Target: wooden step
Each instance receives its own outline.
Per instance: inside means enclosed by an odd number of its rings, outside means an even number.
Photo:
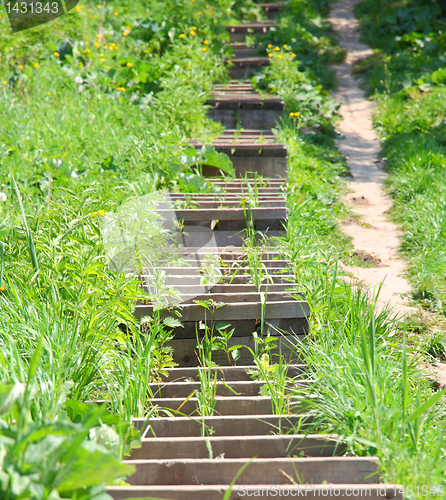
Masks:
[[[247,35],[259,35],[267,33],[269,31],[278,29],[280,27],[272,21],[266,21],[262,23],[247,23],[243,25],[229,25],[225,27],[230,35],[230,43],[244,43]]]
[[[298,458],[254,459],[238,478],[235,484],[245,484],[254,485],[264,482],[277,485],[290,483],[289,477],[293,477],[296,482],[314,484],[320,484],[325,481],[329,483],[344,484],[347,477],[354,484],[379,482],[378,459],[374,457],[346,457],[324,458],[313,458]],[[228,484],[233,480],[242,466],[246,463],[246,459],[186,459],[184,460],[129,460],[125,463],[136,466],[136,472],[125,480],[132,485],[159,485]]]
[[[268,19],[271,20],[275,19],[285,7],[284,4],[278,3],[263,3],[259,5],[264,9]]]
[[[248,174],[257,174],[272,178],[276,177],[283,178],[287,176],[287,168],[288,164],[286,147],[282,144],[277,144],[272,142],[272,137],[264,143],[256,143],[247,138],[231,137],[227,135],[223,135],[212,142],[211,144],[217,152],[226,154],[230,157],[237,176],[242,177]],[[212,176],[218,175],[219,171],[214,167],[204,165],[202,168],[203,175]],[[196,140],[190,142],[197,148],[201,148],[204,144]]]
[[[224,62],[229,66],[229,74],[231,78],[238,79],[243,79],[250,78],[262,68],[270,64],[270,57],[252,56],[248,57],[237,54],[232,58]]]
[[[161,382],[149,384],[149,388],[155,397],[172,398],[186,398],[192,394],[201,389],[201,382]],[[236,395],[245,396],[257,396],[266,383],[263,381],[254,381],[235,381],[228,383],[217,382],[217,387],[216,392],[218,396],[232,396]]]
[[[267,396],[255,396],[237,397],[239,396],[224,397],[216,396],[215,415],[244,415],[267,414],[273,414],[272,407],[271,398]],[[180,398],[153,398],[151,401],[151,406],[170,411],[176,416],[192,415],[196,416],[199,414],[197,408],[198,400],[194,397],[186,400],[182,397]]]
[[[168,382],[182,381],[187,379],[199,381],[198,370],[209,370],[213,373],[217,372],[217,379],[229,382],[236,381],[251,381],[252,379],[250,372],[257,372],[258,369],[256,365],[240,366],[230,366],[214,367],[209,369],[200,367],[186,368],[175,368],[167,370],[167,376],[163,377],[163,381]],[[287,365],[287,374],[288,378],[304,377],[308,370],[307,365],[300,364],[298,365]]]
[[[166,343],[172,348],[174,361],[181,367],[191,367],[196,366],[200,363],[197,357],[196,339],[187,339],[176,338]],[[297,335],[280,337],[279,340],[274,342],[275,348],[270,351],[271,363],[275,363],[279,356],[283,356],[287,362],[295,363],[301,361],[300,357],[299,344],[303,339],[306,334],[295,334]],[[228,343],[229,346],[241,345],[246,346],[240,349],[240,357],[237,363],[242,364],[253,364],[253,357],[250,351],[245,347],[249,347],[254,353],[256,344],[251,333],[246,336],[233,336]],[[221,366],[229,366],[231,362],[225,352],[220,350],[212,352],[212,361]],[[269,329],[271,335],[278,336],[278,331],[272,327]],[[303,329],[303,325],[299,325],[295,318],[292,322],[296,322],[299,329]]]
[[[262,97],[256,93],[233,91],[229,87],[224,90],[214,92],[211,96],[205,103],[210,108],[206,111],[210,118],[221,123],[225,128],[232,129],[241,128],[262,130],[274,128],[282,115],[284,110],[284,103],[281,98],[272,96],[266,97]]]
[[[339,444],[337,436],[327,435],[310,435],[296,434],[291,436],[268,435],[264,436],[237,436],[183,437],[163,437],[142,439],[142,446],[133,450],[130,457],[131,460],[142,459],[146,460],[185,459],[202,459],[209,458],[209,447],[211,448],[213,457],[221,456],[225,459],[238,458],[272,458],[293,456],[332,457],[346,452],[346,445]]]
[[[249,46],[249,48],[246,44],[240,43],[232,43],[234,44],[230,44],[231,50],[232,48],[232,53],[234,58],[245,57],[253,57],[257,55],[261,49],[259,49],[255,47]]]
[[[293,498],[305,498],[311,500],[319,500],[325,497],[375,500],[384,499],[403,500],[403,487],[398,485],[366,484],[359,486],[355,484],[338,484],[334,485],[326,484],[285,485],[281,486],[270,484],[259,484],[257,485],[240,485],[234,486],[228,500],[238,500],[255,497],[268,498],[278,497]],[[229,484],[224,485],[212,485],[150,486],[113,486],[107,488],[107,493],[115,500],[125,500],[130,498],[149,497],[172,500],[222,500],[225,493],[229,488]]]
[[[146,419],[133,419],[133,425],[143,433],[143,437],[147,439],[154,437],[186,437],[201,436],[203,429],[212,429],[213,435],[218,436],[226,436],[243,435],[247,436],[256,435],[283,434],[296,427],[302,430],[306,429],[312,421],[312,415],[259,415],[251,416],[242,415],[238,416],[233,416],[189,417],[154,417],[147,421]]]

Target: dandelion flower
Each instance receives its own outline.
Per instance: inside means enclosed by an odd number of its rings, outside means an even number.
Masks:
[[[102,208],[100,211],[99,209],[99,215],[102,217],[104,217],[106,213]]]
[[[270,50],[272,48],[272,44],[268,44],[267,48],[268,47]]]
[[[209,41],[208,40],[204,40],[203,44],[204,43],[206,45],[210,44],[209,43]]]
[[[36,62],[34,65],[34,69],[35,67],[36,69],[39,67],[39,63]]]
[[[56,57],[59,57],[61,55],[57,52],[57,51],[53,53],[55,54],[52,54]]]
[[[283,59],[283,56],[280,54],[278,54],[278,57],[279,59]]]
[[[0,292],[4,292],[5,291],[5,287],[3,286],[0,287]]]
[[[127,62],[126,66],[128,67],[132,67],[132,63],[128,62]]]
[[[76,6],[76,11],[79,12],[81,11],[81,8],[78,6]]]
[[[105,62],[105,60],[106,59],[102,58],[101,57],[100,62]]]
[[[179,38],[183,38],[187,36],[186,35],[182,33],[182,34],[179,35]]]
[[[97,5],[97,8],[100,9],[101,7],[101,5]]]
[[[132,27],[128,26],[125,28],[129,31],[132,29],[130,28]]]
[[[118,13],[116,12],[112,15],[117,16],[118,16]]]
[[[297,56],[293,53],[290,55],[293,57]]]
[[[2,81],[3,85],[7,85],[7,81],[4,80]]]
[[[24,69],[24,66],[23,65],[19,65],[18,68],[20,69]]]
[[[273,57],[273,55],[274,54],[270,53],[269,52],[268,57]]]
[[[276,51],[280,51],[280,47],[275,47],[274,51],[275,50]]]
[[[123,32],[123,36],[128,36],[128,33],[127,32]]]
[[[203,47],[202,50],[204,52],[206,52],[208,49],[205,47]]]
[[[117,87],[117,90],[119,91],[123,91],[126,89],[123,87]]]
[[[51,92],[48,92],[47,95],[50,96],[51,96]]]

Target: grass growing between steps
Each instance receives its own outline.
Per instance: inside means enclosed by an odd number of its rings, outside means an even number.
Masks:
[[[303,285],[312,312],[311,333],[302,348],[315,381],[312,391],[313,397],[308,406],[315,414],[314,431],[338,433],[354,455],[380,457],[382,480],[405,485],[405,498],[433,498],[444,490],[445,453],[446,449],[444,409],[445,405],[442,393],[436,392],[416,368],[419,352],[410,345],[405,345],[405,338],[410,332],[407,325],[394,321],[390,310],[377,314],[373,307],[374,298],[351,288],[339,275],[337,262],[348,254],[349,244],[336,225],[348,214],[338,199],[345,188],[341,177],[347,174],[345,163],[334,145],[335,106],[324,91],[331,84],[324,72],[313,73],[291,55],[295,48],[288,50],[292,36],[281,40],[280,51],[275,49],[275,41],[270,42],[275,53],[272,63],[256,81],[264,88],[283,97],[288,111],[279,129],[279,138],[288,145],[289,157],[289,174],[288,203],[290,210],[287,241],[282,246],[283,255],[292,261],[298,282]],[[402,155],[410,151],[399,135],[394,142]],[[389,114],[388,119],[401,124],[397,114]],[[320,88],[313,101],[311,89]],[[425,112],[414,113],[420,121]],[[426,485],[417,492],[415,485]],[[434,189],[442,190],[439,182]],[[309,95],[305,102],[305,87]]]

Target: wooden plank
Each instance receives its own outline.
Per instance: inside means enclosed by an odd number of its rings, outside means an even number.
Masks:
[[[244,415],[273,414],[271,400],[268,396],[221,397],[216,395],[214,411],[216,415]],[[198,409],[198,401],[196,397],[192,397],[186,401],[182,396],[181,398],[155,398],[151,399],[151,407],[157,407],[162,415],[164,410],[172,412],[174,416],[194,415],[195,416],[199,415]]]
[[[286,335],[306,335],[309,330],[308,318],[287,318],[268,321],[264,326],[264,335],[269,331],[271,335],[280,336],[279,331]],[[240,343],[240,338],[251,336],[253,332],[259,332],[261,327],[260,320],[230,320],[230,330],[234,330],[232,336],[234,341]],[[197,339],[197,333],[200,340],[205,332],[199,328],[199,324],[195,322],[183,322],[181,327],[173,329],[172,333],[175,339]],[[212,325],[212,321],[207,321],[208,326]]]
[[[350,457],[316,458],[298,458],[254,459],[238,478],[235,484],[258,484],[260,478],[270,484],[290,484],[289,476],[295,478],[295,482],[320,484],[325,481],[329,483],[344,484],[347,477],[354,484],[375,482],[379,481],[378,466],[378,459],[374,457]],[[222,460],[204,459],[187,459],[182,461],[172,460],[159,461],[153,460],[130,460],[125,462],[136,467],[136,472],[125,481],[132,485],[138,485],[212,484],[229,484],[236,476],[247,459],[226,459]]]
[[[197,351],[196,347],[197,343],[196,339],[174,339],[166,343],[173,349],[173,358],[179,367],[186,367],[197,366],[198,362]],[[269,352],[271,363],[277,363],[279,355],[284,357],[286,363],[297,363],[301,361],[298,343],[303,339],[304,335],[298,335],[291,337],[281,337],[275,344],[278,346]],[[248,365],[253,363],[253,357],[247,347],[249,347],[254,353],[256,344],[253,339],[252,334],[245,337],[232,337],[228,343],[229,347],[236,345],[243,345],[244,347],[240,349],[240,359],[236,362],[240,365]],[[227,366],[234,362],[229,360],[227,354],[222,351],[212,351],[212,361],[221,366]]]
[[[233,381],[248,381],[252,380],[251,375],[247,372],[252,371],[257,371],[256,365],[250,365],[242,366],[231,366],[215,367],[210,369],[213,373],[216,372],[218,380]],[[167,371],[168,375],[161,380],[168,382],[180,381],[186,379],[199,380],[198,373],[199,370],[207,370],[207,368],[195,367],[189,368],[174,368]],[[307,373],[308,367],[304,364],[293,364],[287,366],[287,377],[292,378],[303,376]]]
[[[145,419],[135,419],[131,422],[143,435],[146,439],[150,439],[154,437],[197,437],[202,435],[203,428],[212,429],[213,435],[218,436],[228,436],[241,435],[252,436],[287,433],[292,429],[297,427],[301,430],[306,429],[314,419],[311,415],[259,415],[253,416],[248,416],[244,415],[234,416],[188,417],[153,417],[148,421]]]
[[[235,436],[183,437],[163,437],[142,439],[142,446],[132,451],[130,458],[132,460],[144,459],[148,460],[183,459],[204,459],[209,457],[209,444],[214,457],[222,456],[226,459],[250,458],[272,458],[304,455],[312,457],[332,457],[344,453],[347,449],[346,444],[340,444],[337,436],[321,434],[311,435],[295,434],[291,436],[284,435],[246,436],[241,435]]]
[[[197,391],[201,390],[201,382],[162,382],[149,384],[148,388],[155,397],[170,398],[186,398]],[[231,396],[235,395],[246,396],[258,396],[260,391],[265,384],[265,381],[251,381],[234,381],[229,383],[229,387],[225,381],[225,383],[217,382],[216,394],[219,396]]]
[[[302,300],[283,300],[271,302],[270,303],[267,298],[266,307],[260,302],[235,302],[226,304],[215,311],[212,315],[214,321],[250,320],[251,319],[256,320],[262,317],[267,321],[289,318],[297,319],[310,317],[310,310],[307,302]],[[194,304],[186,304],[181,306],[181,321],[186,322],[193,322],[206,321],[212,314],[201,306]],[[137,319],[151,315],[154,308],[150,305],[137,304],[135,310],[134,314]],[[167,316],[173,313],[169,311],[162,311],[161,317]]]
[[[192,221],[223,220],[245,220],[247,209],[239,208],[223,209],[217,208],[204,210],[196,209],[176,209],[175,213],[177,220]],[[249,208],[251,217],[255,220],[260,220],[265,219],[269,220],[276,219],[281,219],[285,220],[287,217],[287,209],[283,208],[267,207],[268,208],[258,207]],[[168,214],[172,212],[172,210],[158,209],[157,213],[162,214],[164,213]]]
[[[359,487],[355,484],[317,485],[313,484],[299,485],[285,485],[281,491],[276,485],[266,484],[259,484],[254,487],[250,485],[240,485],[233,488],[228,500],[239,500],[243,497],[250,498],[255,495],[264,498],[276,498],[280,495],[289,498],[299,497],[314,500],[332,496],[340,498],[362,499],[373,500],[384,499],[403,500],[402,492],[404,488],[398,485],[364,484]],[[129,498],[150,497],[172,500],[182,500],[186,499],[201,500],[222,500],[225,493],[229,488],[229,484],[225,485],[194,485],[168,486],[113,486],[107,488],[107,493],[115,500],[125,500]]]

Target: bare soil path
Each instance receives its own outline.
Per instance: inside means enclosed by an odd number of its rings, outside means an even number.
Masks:
[[[383,282],[377,305],[380,309],[389,304],[398,316],[416,312],[415,308],[409,306],[407,295],[412,290],[404,274],[407,264],[398,254],[400,232],[386,215],[392,204],[390,197],[386,195],[384,188],[385,172],[381,166],[379,157],[380,145],[372,125],[373,103],[366,99],[364,92],[359,87],[360,81],[351,74],[352,67],[359,60],[371,55],[373,51],[359,41],[359,24],[354,15],[354,7],[362,0],[340,0],[332,5],[329,20],[338,34],[341,47],[347,51],[346,61],[334,68],[338,81],[338,89],[334,95],[341,103],[342,121],[339,126],[339,131],[342,135],[336,144],[346,157],[353,177],[350,183],[351,193],[343,200],[361,216],[359,220],[348,220],[343,223],[342,229],[352,239],[356,252],[364,256],[372,256],[375,263],[374,267],[344,266],[344,269],[353,274],[353,280],[360,283],[372,292],[378,290],[379,285]]]

